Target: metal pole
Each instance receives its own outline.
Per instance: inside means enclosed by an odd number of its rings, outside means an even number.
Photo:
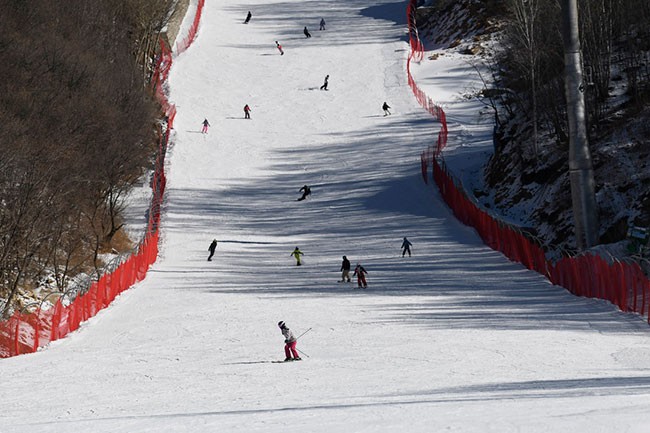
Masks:
[[[311,328],[310,328],[304,332],[299,336],[296,339],[296,341],[307,333],[313,329]]]
[[[569,170],[577,249],[582,250],[598,244],[598,226],[597,207],[595,197],[595,185],[592,162],[588,142],[586,123],[583,79],[582,74],[578,19],[577,0],[562,0],[564,36],[565,66],[565,89],[569,130]]]

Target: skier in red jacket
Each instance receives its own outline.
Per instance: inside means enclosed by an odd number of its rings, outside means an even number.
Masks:
[[[357,263],[353,276],[357,276],[358,288],[362,288],[360,287],[367,288],[367,284],[365,276],[368,272],[358,263]]]

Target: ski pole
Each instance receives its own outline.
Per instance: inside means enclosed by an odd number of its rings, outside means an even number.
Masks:
[[[304,332],[299,336],[296,339],[296,341],[307,333],[313,329],[311,328],[310,328]]]
[[[308,355],[304,352],[299,349],[296,348],[300,353],[308,358],[309,358],[309,355]]]

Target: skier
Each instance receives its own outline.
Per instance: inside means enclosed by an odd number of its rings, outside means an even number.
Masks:
[[[385,102],[384,101],[382,108],[384,111],[384,116],[389,115],[391,114],[389,110],[391,107]]]
[[[320,88],[320,90],[328,90],[328,83],[329,75],[326,75],[325,80],[324,78],[324,83]]]
[[[208,128],[210,125],[206,117],[202,123],[202,130],[201,132],[205,134],[206,133],[208,132]]]
[[[243,110],[244,110],[245,115],[245,119],[250,119],[250,112],[251,110],[248,104],[246,104]]]
[[[215,239],[214,238],[208,249],[209,253],[210,252],[209,256],[207,260],[210,261],[215,253],[215,252],[217,245],[217,240]]]
[[[252,15],[250,11],[248,11],[246,18],[244,22],[244,24],[248,24],[250,20],[252,17]]]
[[[323,17],[320,22],[320,26],[319,30],[325,30],[325,21]]]
[[[365,276],[368,272],[358,263],[357,263],[353,276],[357,276],[358,288],[362,288],[360,287],[367,288],[367,284]]]
[[[305,25],[303,32],[304,33],[306,38],[310,38],[311,36],[311,35],[306,26]]]
[[[349,274],[351,267],[350,261],[349,261],[345,255],[341,258],[343,259],[341,267],[342,276],[341,277],[341,281],[338,282],[351,282],[351,280]]]
[[[280,45],[278,41],[275,41],[277,49],[278,49],[282,56],[284,53],[284,52],[281,45]]]
[[[300,361],[301,359],[299,355],[296,347],[297,341],[293,333],[286,325],[284,321],[279,321],[278,325],[282,333],[285,338],[285,348],[284,346],[285,354],[285,362],[292,361]]]
[[[410,248],[412,245],[413,244],[409,241],[408,241],[406,237],[404,237],[403,240],[401,247],[403,249],[402,253],[402,257],[404,257],[407,252],[408,252],[409,257],[411,257],[411,252]]]
[[[297,266],[301,266],[302,265],[301,260],[301,256],[304,255],[299,249],[297,246],[292,253],[289,255],[295,257],[297,263],[296,264]]]
[[[306,199],[307,196],[311,194],[311,190],[309,186],[308,185],[304,185],[299,191],[303,192],[303,194],[299,199],[298,197],[297,201],[301,201]]]

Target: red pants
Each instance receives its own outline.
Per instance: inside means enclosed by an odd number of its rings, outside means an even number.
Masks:
[[[207,133],[208,131],[208,127],[207,125],[203,125],[202,130],[201,132],[203,133]]]
[[[294,342],[285,344],[285,354],[286,358],[292,358],[292,354],[294,358],[298,358],[300,357],[298,353],[296,347],[297,343],[295,340]]]
[[[367,284],[365,276],[362,272],[361,274],[358,274],[358,287],[367,287]]]

